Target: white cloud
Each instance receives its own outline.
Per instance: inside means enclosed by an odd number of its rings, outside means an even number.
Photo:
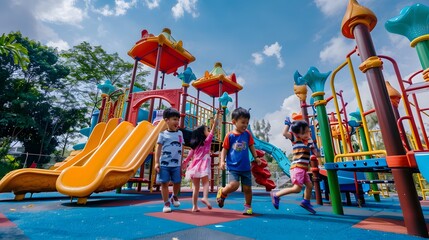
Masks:
[[[276,65],[280,68],[284,67],[284,63],[280,51],[281,53],[282,46],[280,46],[278,42],[275,42],[275,43],[269,46],[264,46],[264,48],[263,53],[267,56],[274,56],[276,57],[278,61],[278,65]]]
[[[65,41],[61,39],[60,39],[56,41],[48,41],[46,45],[50,47],[56,48],[59,51],[66,50],[70,49],[70,45]]]
[[[103,37],[107,36],[108,32],[102,24],[100,24],[97,28],[97,34],[99,37]]]
[[[292,149],[291,143],[286,139],[282,135],[283,130],[284,126],[284,121],[285,117],[291,117],[292,113],[300,111],[300,101],[296,95],[292,95],[286,98],[285,98],[280,109],[275,111],[276,112],[269,113],[264,116],[264,119],[269,122],[271,126],[270,135],[270,143],[274,145],[283,150],[286,150],[287,154],[291,153]]]
[[[98,8],[95,8],[91,9],[95,12],[100,14],[104,16],[118,16],[125,15],[129,9],[135,6],[136,6],[137,0],[131,0],[128,2],[124,0],[115,0],[115,5],[113,9],[108,5],[104,5],[103,7],[96,9]]]
[[[33,3],[34,5],[33,11],[34,15],[38,20],[46,22],[62,23],[74,25],[79,25],[83,21],[85,14],[83,10],[75,6],[75,0],[47,0],[45,1],[40,1]]]
[[[149,9],[153,9],[159,7],[159,4],[161,0],[145,0],[145,3]]]
[[[176,19],[183,17],[185,12],[191,14],[194,18],[198,17],[199,13],[198,14],[196,5],[198,1],[199,0],[177,0],[177,2],[175,6],[173,6],[171,10],[172,10],[173,16]]]
[[[322,13],[328,16],[332,16],[338,14],[339,12],[344,13],[345,6],[346,6],[348,1],[328,0],[314,0],[314,2],[319,9],[320,9]]]
[[[355,44],[352,40],[348,42],[345,38],[341,36],[337,36],[337,37],[332,38],[327,44],[325,48],[320,52],[319,56],[322,62],[326,62],[339,63],[344,61],[347,53],[354,49]]]
[[[258,53],[252,53],[253,61],[253,62],[255,65],[259,65],[262,64],[263,60],[263,58],[262,54]]]
[[[244,78],[240,76],[238,78],[237,76],[237,80],[236,78],[238,84],[241,84],[239,85],[244,86],[246,82]]]
[[[315,3],[317,8],[319,8],[321,12],[325,15],[329,17],[334,16],[343,15],[345,12],[348,1],[344,0],[314,0],[314,4]],[[372,0],[360,0],[359,3],[360,5],[369,7],[366,5]]]
[[[266,55],[264,56],[270,57],[275,56],[278,62],[277,67],[279,68],[283,68],[284,66],[283,57],[282,59],[281,52],[282,46],[277,42],[274,43],[270,45],[271,46],[265,45],[261,55],[259,52],[253,53],[252,52],[253,62],[256,65],[260,65],[264,61],[264,57],[262,54]]]

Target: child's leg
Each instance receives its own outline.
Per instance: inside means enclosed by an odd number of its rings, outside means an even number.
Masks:
[[[176,196],[178,196],[179,192],[180,192],[181,184],[182,183],[174,183],[173,186],[173,194]]]
[[[238,181],[233,181],[235,180],[231,181],[226,185],[226,186],[222,188],[222,194],[226,196],[230,193],[234,192],[239,188],[240,184]]]
[[[169,201],[169,184],[168,182],[166,183],[161,183],[161,192],[162,198],[164,202],[164,203]]]
[[[299,185],[295,184],[293,186],[289,188],[285,188],[276,192],[277,193],[274,193],[276,197],[279,197],[293,193],[299,193],[302,189],[303,188]]]
[[[313,185],[311,181],[307,181],[305,184],[306,188],[304,194],[304,199],[308,200],[312,199],[311,198],[312,189]]]
[[[173,193],[171,197],[171,201],[173,204],[173,206],[178,207],[180,206],[180,202],[177,196],[178,196],[181,186],[181,167],[179,166],[180,167],[175,167],[171,169],[170,168],[171,180],[173,183]]]
[[[199,193],[200,183],[200,178],[194,178],[192,179],[193,183],[193,187],[192,204],[193,204],[192,211],[197,212],[195,211],[199,211],[199,210],[197,202]]]
[[[173,193],[176,197],[179,194],[180,190],[182,177],[181,176],[181,167],[179,166],[180,167],[175,167],[171,172],[171,179],[173,183]]]
[[[252,190],[251,186],[247,185],[243,185],[243,190],[245,198],[245,204],[249,206],[251,206],[252,200]]]
[[[219,188],[216,199],[219,207],[222,208],[224,205],[224,201],[228,194],[233,192],[237,190],[238,189],[240,185],[239,181],[240,177],[238,172],[233,171],[229,171],[229,176],[231,179],[229,183],[224,187]]]
[[[209,183],[209,181],[208,176],[204,176],[202,179],[203,191],[203,197],[201,201],[210,209],[212,209],[212,207],[208,199]]]

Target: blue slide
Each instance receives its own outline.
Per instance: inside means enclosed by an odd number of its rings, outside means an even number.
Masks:
[[[429,152],[415,152],[415,157],[419,170],[423,177],[427,180],[429,180]]]
[[[251,130],[250,126],[250,124],[248,128],[250,132],[251,132],[255,142],[255,148],[263,151],[271,155],[277,162],[279,166],[288,177],[290,177],[290,170],[289,172],[290,166],[290,161],[281,149],[267,142],[261,140],[256,137]]]

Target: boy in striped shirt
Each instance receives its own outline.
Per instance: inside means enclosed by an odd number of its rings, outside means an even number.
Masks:
[[[291,122],[288,117],[285,121],[285,127],[282,135],[291,140],[293,148],[293,157],[290,169],[290,174],[293,186],[289,188],[286,188],[276,192],[271,192],[272,205],[277,209],[279,208],[280,196],[301,192],[303,185],[305,185],[304,199],[301,201],[300,206],[315,215],[316,212],[310,202],[312,187],[313,187],[312,182],[307,172],[310,164],[310,156],[313,151],[315,155],[317,155],[311,138],[311,132],[308,123],[304,121],[297,121]]]

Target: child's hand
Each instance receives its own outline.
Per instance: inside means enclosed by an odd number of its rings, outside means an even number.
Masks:
[[[157,162],[154,167],[155,170],[158,174],[159,172],[159,165]]]
[[[219,165],[219,169],[221,170],[225,170],[225,162],[224,161],[220,161]]]
[[[257,158],[256,156],[255,161],[257,164],[257,165],[261,165],[261,161],[262,162],[260,158],[258,156]]]
[[[284,123],[286,125],[290,126],[291,125],[291,121],[289,117],[286,117]]]

